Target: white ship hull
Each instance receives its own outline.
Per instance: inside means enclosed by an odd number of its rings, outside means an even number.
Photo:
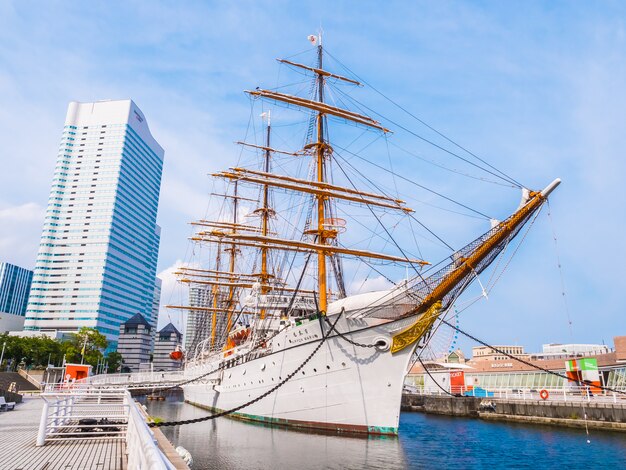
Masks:
[[[394,354],[389,351],[393,334],[415,321],[416,317],[372,326],[381,320],[352,320],[341,317],[335,328],[342,333],[353,332],[345,336],[358,343],[369,344],[379,343],[379,347],[366,348],[353,345],[333,332],[326,342],[297,375],[268,396],[240,410],[231,416],[255,421],[299,427],[378,434],[397,434],[403,383],[414,347],[408,347]],[[215,411],[228,410],[244,404],[266,392],[300,366],[313,351],[323,336],[318,320],[312,320],[301,325],[288,328],[277,335],[268,346],[272,348],[273,353],[225,369],[183,387],[186,402]],[[205,364],[187,369],[187,373],[191,378],[219,367],[219,361],[210,361]],[[330,328],[326,322],[324,332]],[[334,321],[334,315],[328,319]]]

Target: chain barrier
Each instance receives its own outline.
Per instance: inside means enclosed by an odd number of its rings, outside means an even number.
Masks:
[[[359,343],[346,337],[344,333],[342,333],[337,330],[334,330],[336,334],[347,342],[355,346],[365,348],[372,348],[376,347],[376,343],[371,344]],[[331,325],[330,320],[325,316],[324,315],[324,320],[330,325]],[[343,308],[342,311],[343,313]]]
[[[239,406],[211,415],[193,419],[177,421],[151,423],[147,424],[151,427],[155,427],[174,426],[197,423],[214,419],[234,413],[255,403],[261,400],[274,392],[295,376],[314,356],[319,350],[333,331],[342,314],[340,313],[335,321],[331,325],[330,329],[323,336],[319,343],[311,353],[298,368],[297,368],[275,386],[270,389],[259,396]]]
[[[489,344],[462,330],[443,319],[441,321],[448,326],[470,339],[477,342],[482,345],[487,347],[498,353],[506,356],[511,359],[526,365],[530,367],[544,372],[570,381],[570,378],[563,374],[547,369],[515,356]],[[626,395],[626,391],[618,390],[610,387],[599,385],[595,385],[588,380],[576,381],[589,386],[593,386],[601,389],[619,394]]]

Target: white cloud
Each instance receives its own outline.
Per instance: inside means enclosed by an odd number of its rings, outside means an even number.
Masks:
[[[388,289],[394,285],[382,276],[380,275],[375,277],[370,277],[358,279],[351,283],[348,289],[348,293],[355,294],[363,293]]]
[[[158,330],[171,321],[182,333],[186,326],[186,310],[170,309],[166,308],[167,305],[188,305],[188,288],[186,284],[178,282],[178,278],[174,273],[182,267],[200,267],[195,263],[187,263],[179,259],[170,266],[158,273],[158,277],[162,280],[160,309],[158,323]]]
[[[580,323],[587,321],[591,300],[602,317],[576,339],[584,342],[612,330],[621,317],[620,307],[625,301],[620,268],[626,260],[621,237],[626,226],[622,213],[625,185],[623,114],[626,105],[623,12],[606,5],[597,9],[584,5],[549,8],[538,2],[512,15],[513,6],[390,3],[384,19],[370,8],[356,13],[342,2],[327,2],[324,19],[328,49],[364,78],[430,123],[533,188],[562,175],[564,183],[554,195],[553,208],[573,314]],[[119,4],[116,9],[78,3],[70,10],[57,3],[0,2],[0,94],[4,100],[0,112],[0,184],[4,205],[0,205],[0,258],[28,266],[34,262],[66,107],[69,101],[132,97],[145,112],[152,131],[166,152],[159,222],[163,229],[159,262],[164,280],[162,303],[185,303],[187,294],[174,285],[172,273],[176,258],[184,258],[189,221],[204,216],[210,184],[206,173],[233,165],[237,151],[231,141],[242,139],[247,132],[248,104],[240,90],[261,85],[273,86],[279,70],[270,58],[307,48],[305,36],[319,24],[318,5],[280,3],[272,7],[232,3],[179,7],[160,2]],[[490,299],[489,317],[508,318],[513,325],[529,310],[540,311],[544,294],[525,296],[536,284],[559,293],[553,267],[540,264],[554,255],[545,217],[540,219],[519,258],[512,265],[524,275],[505,278],[500,312]],[[410,158],[401,158],[395,170],[498,218],[518,202],[518,195],[433,170]],[[418,203],[416,215],[454,246],[459,246],[487,228],[486,222],[456,217]],[[354,94],[367,105],[419,132],[428,132],[377,96],[362,88]],[[391,138],[414,151],[457,168],[461,163],[415,140],[406,143],[397,131]],[[349,288],[362,291],[389,287],[382,275],[363,282],[359,272]],[[449,208],[455,207],[406,185],[407,202],[423,200]],[[438,261],[430,243],[424,243],[424,259]],[[341,71],[336,62],[328,61],[330,69]],[[399,238],[411,241],[409,233],[397,233]],[[346,279],[352,279],[356,270],[346,270]],[[371,176],[382,178],[370,168],[364,168]]]

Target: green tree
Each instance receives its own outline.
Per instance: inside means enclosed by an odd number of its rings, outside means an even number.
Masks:
[[[0,336],[0,344],[6,344],[3,364],[0,365],[0,369],[5,370],[9,365],[11,370],[16,370],[18,365],[21,363],[28,368],[33,368],[46,367],[49,361],[55,364],[61,364],[63,356],[63,349],[60,343],[47,337],[27,337],[9,336],[7,333]]]
[[[108,343],[105,336],[94,328],[83,327],[76,333],[71,335],[70,339],[63,342],[62,347],[67,362],[76,363],[80,363],[82,359],[86,363],[95,367],[103,357],[102,351],[106,348]]]
[[[115,373],[119,371],[122,361],[122,355],[116,351],[110,353],[106,356],[105,360],[108,364],[108,373]]]

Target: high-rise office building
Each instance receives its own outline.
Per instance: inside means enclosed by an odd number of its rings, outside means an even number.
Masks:
[[[25,315],[33,273],[34,272],[5,262],[0,262],[0,312],[23,316]]]
[[[162,288],[162,279],[156,276],[152,308],[152,315],[149,320],[152,330],[151,350],[154,346],[156,331],[156,326],[158,322],[158,318],[160,309],[160,303]]]
[[[27,309],[25,330],[54,330],[71,333],[83,326],[94,327],[107,336],[114,347],[122,324],[139,312],[156,328],[153,306],[160,231],[156,223],[164,151],[151,134],[145,116],[132,100],[87,103],[72,102],[69,106],[59,152]]]
[[[184,346],[188,356],[192,357],[195,355],[198,345],[204,340],[212,336],[212,318],[213,314],[204,310],[188,309],[187,317]],[[208,308],[213,307],[213,288],[209,286],[193,286],[189,288],[189,305],[193,307]],[[227,316],[222,314],[217,314],[215,320],[215,337],[219,339],[225,334],[227,323]]]
[[[203,339],[207,338],[210,334],[211,320],[210,322],[211,314],[205,311],[191,309],[187,311],[187,316],[184,345],[187,354],[193,357],[197,346]],[[212,288],[208,286],[191,286],[189,289],[189,305],[193,307],[208,308],[212,306],[212,297],[211,292]]]

